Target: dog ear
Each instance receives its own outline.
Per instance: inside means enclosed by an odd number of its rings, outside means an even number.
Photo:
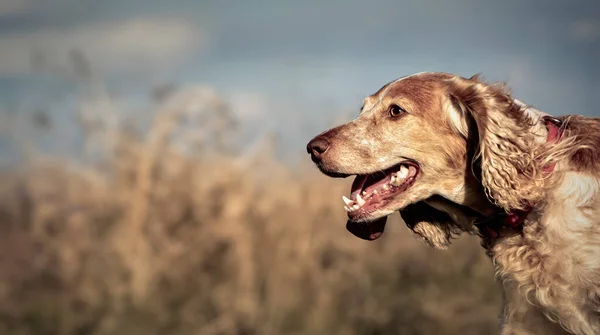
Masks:
[[[401,216],[408,228],[421,237],[424,242],[438,250],[444,250],[448,248],[454,235],[460,234],[461,231],[456,229],[456,226],[449,215],[432,207],[424,202],[420,202],[410,205],[399,211]]]
[[[540,199],[543,195],[544,176],[542,172],[542,145],[536,142],[536,137],[532,131],[535,121],[525,112],[526,107],[515,102],[501,85],[485,85],[476,75],[473,79],[456,79],[451,82],[448,96],[454,115],[450,120],[456,130],[468,139],[475,137],[475,150],[472,158],[481,170],[481,182],[490,200],[507,211],[524,209],[528,203]]]

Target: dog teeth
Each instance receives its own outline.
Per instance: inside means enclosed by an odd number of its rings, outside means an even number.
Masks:
[[[399,186],[403,184],[404,179],[398,178],[400,177],[393,176],[391,181],[390,184],[390,185],[395,186]]]
[[[399,172],[397,172],[397,176],[401,179],[405,179],[408,176],[409,172],[409,168],[404,165],[402,165]]]
[[[342,199],[346,205],[344,207],[345,211],[350,212],[354,211],[358,209],[367,202],[362,198],[360,194],[357,194],[356,199],[355,201],[354,201],[350,199],[345,196],[342,196]]]
[[[361,194],[358,194],[356,200],[358,204],[358,205],[362,207],[365,203],[366,201],[359,195]]]
[[[341,196],[345,204],[344,209],[348,212],[352,212],[357,210],[364,206],[368,200],[382,192],[384,193],[394,187],[398,187],[406,183],[409,178],[415,177],[418,172],[416,168],[412,165],[409,164],[405,165],[401,165],[397,172],[391,174],[389,183],[385,184],[369,193],[363,190],[362,192],[357,192],[356,196],[354,200],[350,199],[345,196]]]
[[[351,212],[355,211],[359,209],[366,204],[367,200],[374,196],[379,194],[379,193],[388,191],[392,187],[398,187],[402,185],[406,182],[408,178],[413,176],[417,173],[415,168],[411,165],[401,165],[399,170],[395,173],[391,174],[389,183],[382,185],[379,189],[375,189],[371,192],[367,193],[366,191],[358,192],[354,200],[348,198],[345,196],[341,197],[345,204],[344,208],[347,212]]]
[[[409,174],[409,168],[404,165],[402,165],[399,171],[391,176],[391,178],[390,185],[394,186],[398,186],[402,185]]]

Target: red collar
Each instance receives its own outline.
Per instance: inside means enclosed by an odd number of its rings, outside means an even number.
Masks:
[[[532,211],[534,203],[523,210],[514,211],[510,213],[502,215],[504,219],[500,219],[496,216],[490,219],[476,224],[479,229],[480,234],[484,239],[488,243],[495,241],[504,232],[521,232],[526,216]],[[544,116],[543,119],[548,131],[547,138],[547,142],[558,142],[562,138],[564,129],[562,120],[551,116]],[[553,172],[556,165],[556,162],[542,169],[544,172],[549,173]]]

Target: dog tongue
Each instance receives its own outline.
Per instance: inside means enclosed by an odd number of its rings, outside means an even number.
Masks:
[[[356,236],[362,239],[372,241],[377,239],[383,234],[387,218],[388,217],[383,217],[374,221],[366,223],[356,223],[349,220],[346,225],[346,229]]]

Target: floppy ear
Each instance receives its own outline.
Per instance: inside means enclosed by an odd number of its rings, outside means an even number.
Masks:
[[[400,214],[403,220],[411,230],[422,238],[424,242],[438,250],[443,250],[447,249],[454,235],[458,235],[462,232],[453,222],[449,215],[432,207],[424,202],[417,202],[400,210]]]
[[[543,144],[537,142],[533,129],[535,122],[526,111],[526,106],[516,103],[500,85],[488,85],[480,82],[477,75],[469,79],[459,78],[450,81],[448,96],[450,108],[450,121],[455,130],[467,138],[475,138],[474,163],[479,165],[482,184],[490,201],[507,211],[524,209],[528,203],[540,199],[543,195],[544,176],[542,172],[542,164],[547,161],[542,155]]]

